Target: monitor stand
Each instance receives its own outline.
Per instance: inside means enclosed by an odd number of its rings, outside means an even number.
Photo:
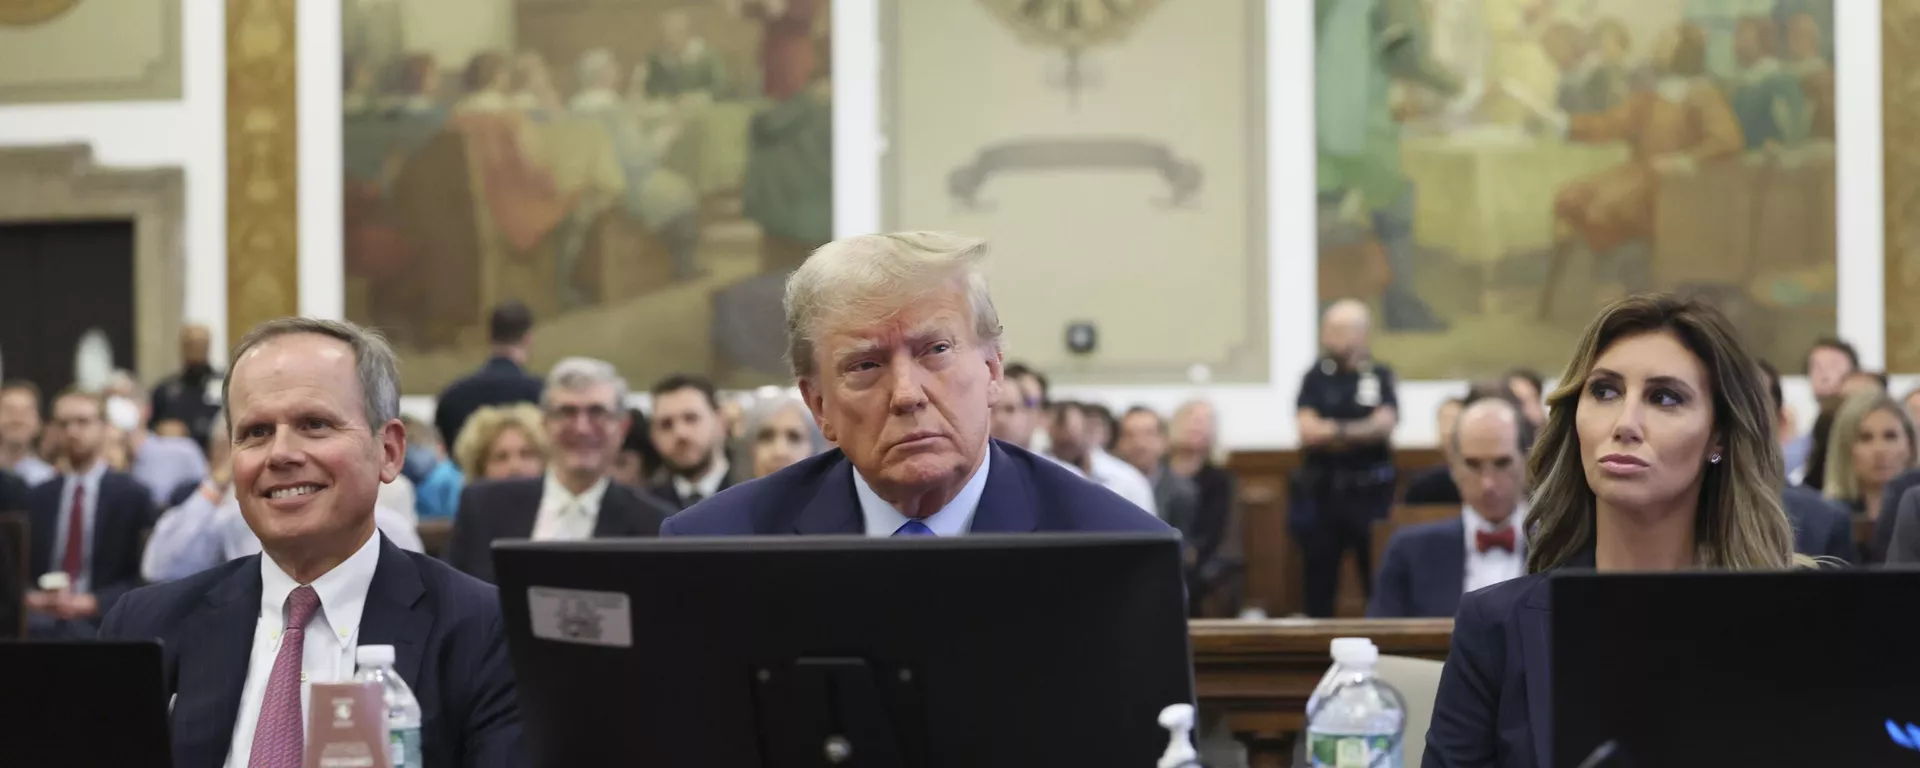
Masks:
[[[756,664],[751,673],[763,768],[922,768],[926,767],[926,731],[918,677],[908,668],[885,671],[860,658],[832,657],[803,657],[784,664]]]

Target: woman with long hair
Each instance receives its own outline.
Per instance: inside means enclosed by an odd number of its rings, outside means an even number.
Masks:
[[[1608,572],[1783,568],[1811,562],[1794,555],[1792,531],[1779,494],[1784,481],[1771,404],[1756,361],[1739,342],[1725,316],[1707,304],[1661,295],[1638,295],[1613,303],[1590,325],[1549,401],[1548,418],[1528,461],[1532,482],[1526,554],[1528,575],[1467,594],[1462,599],[1427,738],[1424,766],[1539,766],[1549,764],[1548,637],[1547,573],[1561,568]]]
[[[1870,519],[1877,519],[1882,511],[1884,488],[1893,477],[1915,465],[1916,429],[1903,407],[1884,390],[1869,388],[1848,395],[1837,410],[1827,442],[1823,495]]]

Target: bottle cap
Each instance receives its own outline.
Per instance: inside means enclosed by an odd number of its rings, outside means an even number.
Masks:
[[[1345,663],[1351,658],[1358,658],[1358,654],[1372,649],[1377,658],[1377,650],[1370,639],[1362,637],[1333,638],[1330,644],[1330,654],[1337,663]]]
[[[362,667],[385,667],[393,665],[395,658],[395,648],[390,645],[362,645],[356,649],[356,663]]]

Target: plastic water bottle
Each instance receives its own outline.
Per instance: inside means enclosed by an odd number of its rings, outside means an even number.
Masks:
[[[421,755],[421,736],[422,712],[417,699],[407,684],[394,670],[395,650],[391,645],[364,645],[356,649],[357,681],[376,683],[382,687],[387,710],[389,751],[392,768],[420,768],[424,765]]]
[[[1307,753],[1309,765],[1318,768],[1404,768],[1402,737],[1406,719],[1406,705],[1400,693],[1374,675],[1378,654],[1377,647],[1369,646],[1342,648],[1332,686],[1308,713]]]
[[[1330,644],[1330,655],[1334,661],[1310,695],[1306,711],[1310,714],[1318,710],[1320,701],[1333,688],[1335,681],[1341,670],[1343,656],[1350,656],[1359,651],[1376,647],[1369,638],[1359,637],[1334,638]]]

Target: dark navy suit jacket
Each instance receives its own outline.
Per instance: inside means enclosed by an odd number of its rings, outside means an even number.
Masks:
[[[89,561],[90,588],[103,615],[111,611],[118,600],[129,591],[143,583],[140,568],[143,550],[142,533],[152,525],[156,516],[151,491],[130,475],[108,470],[100,479],[92,535],[92,549]],[[61,495],[65,488],[64,478],[58,476],[28,491],[27,505],[30,516],[30,580],[58,568],[63,553],[54,553],[57,531],[68,523],[69,510],[61,509]]]
[[[1813,557],[1827,556],[1840,559],[1849,564],[1862,564],[1861,559],[1853,539],[1853,528],[1851,512],[1837,502],[1826,498],[1816,491],[1800,486],[1787,486],[1782,493],[1783,505],[1793,527],[1796,552]]]
[[[1389,540],[1367,613],[1368,618],[1451,617],[1455,615],[1464,589],[1466,569],[1466,538],[1464,521],[1456,518],[1402,528],[1396,531]]]
[[[530,375],[517,363],[505,357],[492,357],[485,362],[480,369],[448,386],[437,399],[435,424],[446,446],[453,447],[468,418],[481,407],[519,403],[539,403],[544,385],[540,379]]]
[[[1443,668],[1427,736],[1423,768],[1541,768],[1552,761],[1549,637],[1550,611],[1547,573],[1529,574],[1463,595],[1453,630],[1450,653]],[[1591,550],[1562,566],[1569,569],[1592,569],[1595,562]]]
[[[861,534],[866,527],[854,484],[852,463],[836,448],[797,463],[771,475],[731,487],[668,519],[659,529],[662,536],[710,536],[786,534]],[[1116,494],[1073,473],[1050,460],[999,440],[991,440],[987,480],[970,528],[973,533],[1169,531],[1169,526]]]
[[[423,711],[422,746],[425,765],[437,768],[515,768],[529,764],[523,745],[516,690],[495,589],[426,555],[403,551],[381,537],[378,563],[367,594],[357,642],[360,646],[386,644],[396,647],[396,670],[414,691]],[[100,634],[107,640],[159,640],[163,645],[169,693],[174,696],[171,727],[175,768],[219,768],[227,757],[240,707],[261,602],[260,554],[237,559],[182,580],[143,588],[127,594],[105,620]]]

